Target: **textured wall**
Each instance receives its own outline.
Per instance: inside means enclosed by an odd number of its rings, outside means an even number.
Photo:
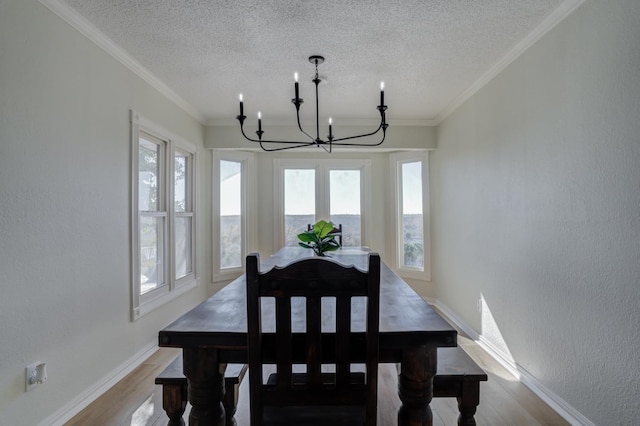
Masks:
[[[640,360],[639,304],[640,294],[640,62],[637,45],[640,40],[640,1],[621,0],[614,2],[587,1],[448,118],[439,128],[438,148],[432,158],[433,266],[437,297],[523,369],[597,425],[637,424],[639,392],[636,373]],[[476,299],[484,298],[483,314],[477,312]]]
[[[130,138],[129,109],[134,109],[195,144],[202,145],[203,133],[202,126],[36,1],[9,0],[0,2],[0,290],[0,425],[36,425],[107,376],[155,340],[159,329],[205,295],[202,287],[135,322],[130,322],[129,222],[130,212]],[[39,360],[47,363],[49,376],[47,383],[24,393],[24,366]]]

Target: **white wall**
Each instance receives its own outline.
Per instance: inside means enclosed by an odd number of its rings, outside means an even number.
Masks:
[[[157,340],[157,331],[203,298],[206,291],[203,285],[134,323],[130,322],[130,232],[130,139],[129,110],[134,109],[172,132],[201,147],[200,163],[204,165],[203,128],[200,124],[35,0],[9,0],[0,2],[0,290],[0,423],[8,425],[35,425],[54,416],[71,401],[86,392]],[[35,361],[47,362],[49,377],[47,382],[28,393],[24,392],[24,367]],[[202,191],[201,208],[208,206],[206,191]],[[204,249],[207,242],[202,238],[199,248]],[[205,227],[202,235],[210,235]]]
[[[512,357],[521,369],[597,425],[635,425],[640,414],[637,370],[640,363],[640,176],[640,1],[620,0],[610,2],[587,1],[448,118],[439,128],[438,147],[432,158],[433,271],[438,299],[496,347]],[[476,299],[484,298],[483,314],[477,312]]]

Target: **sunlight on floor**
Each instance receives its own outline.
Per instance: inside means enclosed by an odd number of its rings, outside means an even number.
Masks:
[[[154,394],[152,393],[148,399],[134,412],[131,418],[130,426],[146,426],[154,414],[155,406],[153,400]]]

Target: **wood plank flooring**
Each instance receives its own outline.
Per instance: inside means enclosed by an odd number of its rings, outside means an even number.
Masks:
[[[68,426],[102,425],[109,426],[165,426],[168,420],[162,408],[161,388],[153,383],[155,378],[180,352],[180,349],[160,348],[157,352],[107,392],[68,422]],[[477,425],[502,425],[506,426],[519,425],[565,425],[569,424],[470,339],[460,333],[458,343],[488,374],[490,380],[481,383],[481,402],[476,415]],[[400,403],[397,393],[397,381],[395,366],[380,364],[379,383],[378,424],[384,426],[396,424],[396,414]],[[435,426],[456,425],[458,413],[455,398],[434,398],[431,404]],[[245,426],[249,424],[248,407],[248,381],[246,377],[240,388],[240,397],[236,418],[238,426]],[[188,424],[188,406],[185,420]]]

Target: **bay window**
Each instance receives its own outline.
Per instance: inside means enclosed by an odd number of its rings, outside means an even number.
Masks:
[[[399,275],[409,278],[413,278],[430,280],[430,253],[428,175],[428,161],[427,152],[405,152],[390,155],[395,207],[394,221],[395,231],[395,265]]]
[[[299,243],[296,235],[306,230],[307,226],[321,219],[332,221],[336,226],[342,223],[343,229],[342,246],[366,246],[365,226],[367,221],[365,205],[371,200],[366,196],[368,189],[366,183],[370,181],[370,160],[346,160],[334,159],[330,160],[320,159],[316,160],[298,159],[276,159],[274,163],[275,182],[274,189],[276,204],[275,251],[283,246],[295,246]]]
[[[254,246],[255,225],[257,216],[248,214],[248,204],[256,206],[254,185],[255,179],[255,154],[246,152],[219,151],[215,150],[213,154],[213,261],[213,281],[221,281],[234,278],[244,273],[245,257]]]

